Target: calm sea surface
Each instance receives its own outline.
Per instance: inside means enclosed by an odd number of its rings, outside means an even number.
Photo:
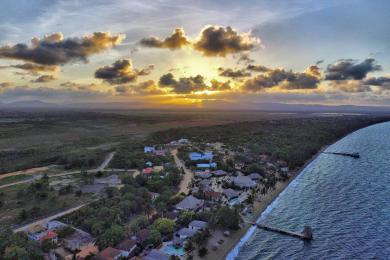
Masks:
[[[302,173],[288,186],[260,217],[259,221],[278,227],[294,231],[301,231],[306,224],[313,228],[314,238],[311,242],[304,242],[298,239],[254,228],[250,229],[239,245],[231,251],[227,259],[390,259],[390,123],[383,123],[362,129],[351,134],[327,148],[327,151],[350,152],[360,152],[360,159],[327,154],[322,154],[304,169]]]

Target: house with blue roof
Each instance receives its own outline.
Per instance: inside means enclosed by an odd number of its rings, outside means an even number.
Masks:
[[[191,152],[189,155],[189,157],[191,161],[206,160],[212,160],[213,158],[213,153],[211,152],[200,153],[196,152]]]

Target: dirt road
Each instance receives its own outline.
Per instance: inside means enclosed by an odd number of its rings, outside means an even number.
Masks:
[[[184,163],[183,163],[177,155],[177,149],[173,149],[171,152],[171,153],[178,168],[179,169],[183,169],[185,174],[184,173],[183,178],[179,186],[180,190],[179,189],[179,193],[184,192],[182,193],[188,194],[189,191],[188,186],[194,176],[193,172],[185,167]]]

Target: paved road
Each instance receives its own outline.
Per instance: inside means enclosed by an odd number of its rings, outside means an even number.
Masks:
[[[188,186],[194,176],[193,172],[185,167],[184,163],[183,163],[177,155],[177,149],[173,149],[171,152],[172,155],[176,164],[179,169],[183,169],[185,174],[184,175],[179,187],[180,188],[179,193],[183,192],[187,195],[189,191]]]

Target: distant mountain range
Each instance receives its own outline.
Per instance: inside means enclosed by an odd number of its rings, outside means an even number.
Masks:
[[[351,113],[373,113],[377,112],[386,113],[390,113],[390,106],[367,106],[345,105],[332,105],[310,104],[296,104],[274,103],[259,103],[255,104],[251,104],[249,108],[238,108],[234,109],[231,105],[227,106],[213,107],[205,107],[205,109],[212,110],[254,110],[274,112],[301,112],[334,113],[338,112]],[[19,109],[31,108],[34,109],[90,109],[146,109],[147,105],[143,103],[108,102],[100,103],[83,103],[61,104],[51,103],[38,100],[32,100],[28,101],[20,101],[8,103],[0,103],[0,108]],[[178,108],[173,106],[162,106],[158,108],[154,107],[153,109],[173,109]],[[196,110],[200,108],[187,107],[186,109]]]

